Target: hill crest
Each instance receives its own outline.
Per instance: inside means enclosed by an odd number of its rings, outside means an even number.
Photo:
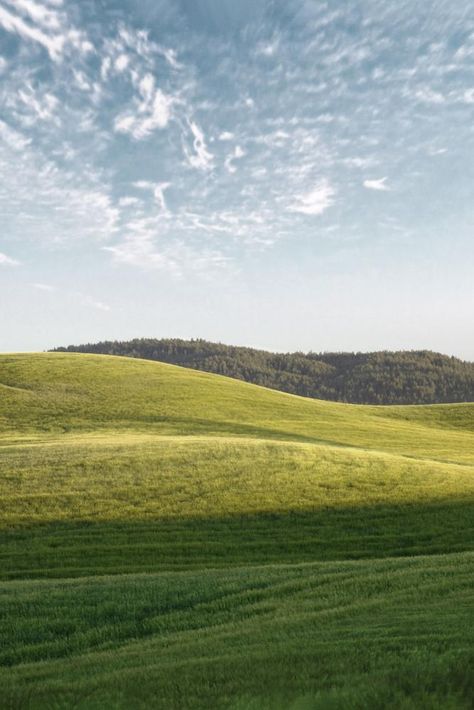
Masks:
[[[57,348],[52,352],[76,352],[114,355],[158,361],[230,377],[284,392],[311,398],[359,404],[427,404],[469,402],[474,401],[474,363],[428,351],[386,351],[367,353],[276,353],[245,347],[224,345],[203,340],[157,339],[142,338],[128,341],[109,341]]]

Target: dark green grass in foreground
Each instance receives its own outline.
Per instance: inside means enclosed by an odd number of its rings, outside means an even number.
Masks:
[[[447,501],[429,504],[364,506],[278,514],[158,521],[127,521],[56,523],[0,532],[0,579],[56,578],[95,575],[227,567],[332,560],[363,559],[472,551],[474,547],[474,503],[467,501]]]
[[[474,690],[472,669],[474,634],[472,619],[474,554],[461,554],[396,560],[329,563],[151,575],[135,575],[64,581],[20,581],[0,584],[1,603],[7,614],[1,622],[0,682],[4,708],[255,708],[470,708]]]

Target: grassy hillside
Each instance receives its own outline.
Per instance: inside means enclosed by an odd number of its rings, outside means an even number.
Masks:
[[[472,670],[474,637],[472,615],[473,554],[411,559],[242,568],[232,570],[123,576],[49,582],[25,581],[0,585],[1,603],[7,614],[0,623],[0,684],[5,708],[72,708],[86,709],[123,708],[270,710],[334,710],[470,708],[474,689]]]
[[[57,349],[61,351],[116,355],[155,360],[228,376],[281,391],[324,400],[369,404],[424,404],[474,401],[474,364],[430,351],[413,351],[358,353],[274,353],[246,347],[238,347],[198,340],[164,339],[135,339],[128,341],[108,341]]]
[[[309,400],[230,379],[159,363],[113,357],[54,353],[0,356],[0,579],[0,649],[0,698],[6,707],[143,707],[184,708],[469,707],[469,587],[474,581],[474,404],[421,407],[368,407]]]

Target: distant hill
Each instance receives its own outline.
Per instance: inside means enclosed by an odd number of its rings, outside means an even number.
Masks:
[[[125,342],[111,341],[58,348],[54,351],[117,355],[154,360],[223,375],[278,390],[311,398],[362,404],[425,404],[467,402],[474,401],[474,363],[428,351],[413,351],[361,353],[275,353],[244,347],[235,347],[203,340],[157,339],[136,339]]]

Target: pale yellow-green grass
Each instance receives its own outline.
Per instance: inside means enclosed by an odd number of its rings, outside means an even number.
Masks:
[[[163,364],[112,357],[68,354],[0,355],[0,519],[3,527],[45,521],[208,517],[278,511],[304,511],[342,506],[418,503],[470,499],[474,496],[474,405],[426,407],[368,407],[316,401],[272,391],[230,379]]]
[[[427,407],[372,407],[317,401],[270,390],[227,378],[154,362],[102,356],[45,353],[0,356],[0,432],[5,436],[76,431],[96,431],[100,429],[152,429],[155,434],[225,434],[293,440],[361,447],[429,458],[450,458],[454,461],[473,463],[474,405],[442,405]]]
[[[291,443],[243,438],[192,436],[159,437],[136,433],[117,436],[64,436],[62,441],[49,441],[44,447],[37,443],[3,448],[0,514],[3,526],[41,522],[88,519],[96,520],[204,517],[278,511],[304,511],[345,506],[426,503],[474,496],[474,474],[470,466],[411,459],[398,455],[323,445]]]

